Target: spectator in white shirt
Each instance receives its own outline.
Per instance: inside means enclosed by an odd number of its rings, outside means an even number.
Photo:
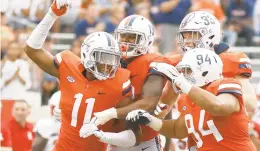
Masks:
[[[26,93],[29,88],[30,88],[31,84],[30,73],[29,68],[29,64],[25,61],[19,58],[21,54],[21,49],[17,43],[13,42],[11,42],[8,47],[6,56],[2,62],[1,73],[0,85],[1,87],[1,94],[2,92],[1,99],[4,100],[16,100],[23,99],[26,97]]]

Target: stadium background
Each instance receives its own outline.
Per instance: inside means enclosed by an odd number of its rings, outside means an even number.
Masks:
[[[151,20],[155,25],[156,31],[156,39],[153,46],[152,52],[167,55],[181,52],[175,40],[179,24],[187,12],[198,10],[208,11],[214,14],[222,24],[223,32],[223,41],[228,42],[231,46],[230,51],[240,51],[244,52],[250,57],[253,71],[251,81],[260,96],[260,68],[260,0],[72,0],[72,6],[67,13],[56,21],[50,32],[44,45],[44,48],[54,55],[63,50],[69,49],[79,56],[81,43],[86,35],[95,31],[104,31],[112,33],[123,18],[128,15],[135,14],[139,14],[144,16]],[[14,100],[25,100],[31,105],[31,113],[28,118],[28,121],[33,123],[42,118],[49,116],[49,112],[48,101],[52,94],[58,90],[58,81],[53,77],[41,71],[26,55],[22,50],[26,40],[32,31],[41,20],[47,12],[52,0],[1,0],[1,80],[2,120],[8,120],[11,116],[11,107]],[[19,92],[20,88],[16,88],[15,85],[7,91],[4,82],[5,74],[9,73],[5,63],[8,59],[8,51],[12,51],[12,49],[19,49],[20,53],[18,59],[22,59],[28,63],[29,78],[25,87],[26,91]],[[3,72],[5,66],[7,71]]]

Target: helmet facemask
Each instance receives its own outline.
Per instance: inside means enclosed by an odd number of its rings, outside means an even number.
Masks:
[[[119,45],[119,47],[122,53],[123,53],[123,57],[127,58],[136,57],[134,56],[139,56],[146,53],[148,51],[145,46],[146,42],[146,39],[144,33],[142,33],[130,30],[116,30],[115,35],[115,37]]]
[[[177,69],[179,73],[183,74],[183,75],[188,82],[194,85],[196,82],[195,78],[194,77],[194,73],[189,65],[177,65],[176,68]]]
[[[120,64],[121,53],[109,50],[106,50],[102,48],[96,48],[89,54],[90,56],[90,60],[87,62],[92,65],[87,68],[86,69],[92,73],[97,79],[101,80],[105,80],[109,78],[113,78],[114,77],[118,67]],[[113,49],[115,48],[111,48],[109,49]]]
[[[179,73],[183,74],[183,75],[187,81],[193,85],[197,82],[196,81],[194,77],[194,73],[189,65],[177,65],[176,68],[177,69]],[[176,93],[182,93],[182,91],[173,84],[173,88]]]
[[[184,53],[187,51],[192,50],[190,49],[200,48],[204,48],[204,45],[202,41],[202,35],[199,31],[193,30],[195,31],[188,31],[180,32],[177,34],[177,38],[178,44],[179,42],[182,48]]]

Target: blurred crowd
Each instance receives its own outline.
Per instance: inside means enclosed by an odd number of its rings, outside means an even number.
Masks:
[[[228,43],[232,46],[242,45],[247,46],[254,46],[259,44],[255,37],[260,36],[260,10],[255,8],[260,8],[260,0],[73,0],[72,6],[66,14],[56,21],[50,33],[75,33],[75,38],[64,43],[70,44],[71,50],[79,56],[81,43],[85,36],[95,31],[105,31],[109,33],[113,33],[118,24],[126,15],[137,14],[144,16],[152,21],[156,27],[156,39],[152,51],[166,55],[179,52],[175,39],[178,31],[179,24],[186,14],[191,11],[202,10],[210,12],[216,16],[222,24],[223,30],[223,41]],[[42,97],[42,104],[46,105],[49,98],[58,88],[56,79],[40,71],[38,67],[29,60],[22,50],[25,41],[34,27],[41,21],[48,10],[52,0],[7,0],[2,2],[1,10],[1,83],[2,99],[9,100],[14,100],[21,99],[22,95],[29,89],[35,91],[41,91]],[[54,55],[58,52],[52,48],[55,43],[60,43],[60,39],[54,39],[50,35],[46,41],[44,48]],[[15,92],[9,93],[16,88]]]

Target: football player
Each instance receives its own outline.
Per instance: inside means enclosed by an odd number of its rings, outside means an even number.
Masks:
[[[222,70],[223,64],[220,57],[212,51],[200,48],[196,48],[185,53],[180,63],[175,67],[167,64],[159,63],[153,65],[154,69],[164,73],[172,82],[174,89],[174,93],[181,91],[180,101],[178,103],[178,107],[181,112],[181,116],[176,120],[162,120],[155,117],[143,110],[136,110],[129,113],[126,120],[147,125],[159,132],[163,135],[170,138],[178,138],[180,139],[188,136],[195,141],[198,151],[214,151],[218,150],[225,151],[235,151],[239,150],[248,151],[256,151],[255,147],[251,141],[248,132],[248,117],[245,109],[244,108],[241,85],[239,81],[233,78],[222,78]]]
[[[235,78],[241,82],[242,86],[243,95],[243,99],[245,102],[245,106],[250,116],[254,111],[256,106],[256,101],[257,101],[254,89],[250,83],[249,78],[251,77],[252,71],[251,67],[250,60],[247,55],[241,52],[223,52],[223,50],[229,49],[224,46],[224,47],[220,44],[221,36],[221,29],[220,24],[216,17],[209,13],[202,11],[196,11],[187,15],[183,20],[180,25],[178,39],[183,51],[183,54],[179,54],[171,56],[169,58],[173,66],[176,66],[181,59],[184,53],[195,48],[205,48],[214,51],[219,54],[220,53],[220,57],[224,64],[223,71],[223,77]],[[172,89],[171,84],[167,84],[167,88],[165,90],[162,100],[164,100],[164,103],[172,106],[174,103],[173,99],[168,99],[172,97],[171,96]]]
[[[148,53],[153,43],[155,34],[153,25],[149,20],[142,16],[136,15],[131,15],[122,20],[119,25],[115,32],[116,39],[123,54],[122,65],[131,72],[130,78],[133,86],[135,95],[133,103],[125,107],[116,109],[114,108],[109,109],[102,112],[94,113],[96,120],[94,123],[96,125],[101,125],[105,123],[111,119],[124,119],[129,112],[138,108],[143,109],[149,112],[153,112],[160,98],[166,80],[163,75],[149,67],[151,64],[156,62],[167,63],[171,63],[164,57],[156,54],[152,54]],[[128,151],[135,150],[144,150],[148,148],[151,151],[157,151],[161,150],[160,140],[157,133],[149,127],[143,125],[142,130],[142,137],[140,145],[128,148],[127,148]],[[127,150],[124,148],[115,146],[111,146],[113,150]],[[90,132],[86,129],[86,133]],[[82,133],[85,133],[83,130]]]
[[[170,61],[171,61],[173,66],[176,66],[181,59],[182,55],[186,52],[195,48],[205,48],[209,50],[214,51],[218,54],[220,54],[220,57],[224,65],[223,68],[223,76],[225,77],[234,78],[240,81],[242,86],[244,104],[250,118],[256,107],[256,101],[257,101],[254,89],[250,83],[249,78],[251,77],[252,71],[251,67],[250,60],[244,53],[240,52],[222,52],[228,49],[228,47],[220,43],[221,37],[221,29],[220,24],[216,18],[216,17],[209,13],[202,11],[196,11],[189,14],[185,17],[180,25],[178,39],[184,53],[175,55],[169,57]],[[173,93],[171,84],[167,83],[165,88],[161,99],[161,103],[167,104],[169,107],[160,114],[159,117],[164,117],[170,110],[173,105],[176,101],[176,95]],[[194,145],[193,139],[188,139],[188,143],[189,147]]]
[[[85,139],[80,137],[79,134],[80,129],[83,123],[89,123],[94,112],[99,112],[114,107],[119,106],[119,107],[131,101],[130,95],[132,88],[130,80],[130,73],[127,69],[117,68],[120,64],[121,53],[117,43],[113,36],[104,32],[98,32],[88,35],[81,45],[81,56],[80,58],[68,50],[58,53],[55,57],[42,48],[42,46],[45,40],[49,30],[58,17],[66,13],[67,7],[70,3],[69,0],[55,0],[45,17],[37,26],[31,34],[26,43],[25,51],[30,58],[42,69],[46,72],[58,78],[60,82],[61,100],[59,106],[62,112],[61,116],[61,128],[59,136],[54,148],[54,151],[101,151],[106,150],[106,145],[93,136]],[[104,131],[112,128],[113,121],[98,128]],[[130,130],[122,131],[122,135],[128,137],[135,134]],[[128,139],[122,139],[115,144],[115,145],[123,143]]]
[[[54,93],[49,100],[49,105],[50,109],[51,117],[43,119],[40,119],[35,125],[34,130],[36,134],[32,146],[32,151],[50,151],[53,149],[56,142],[58,138],[59,133],[61,124],[58,120],[57,122],[53,116],[53,111],[54,107],[59,106],[60,98],[61,94],[60,91],[58,91]]]

